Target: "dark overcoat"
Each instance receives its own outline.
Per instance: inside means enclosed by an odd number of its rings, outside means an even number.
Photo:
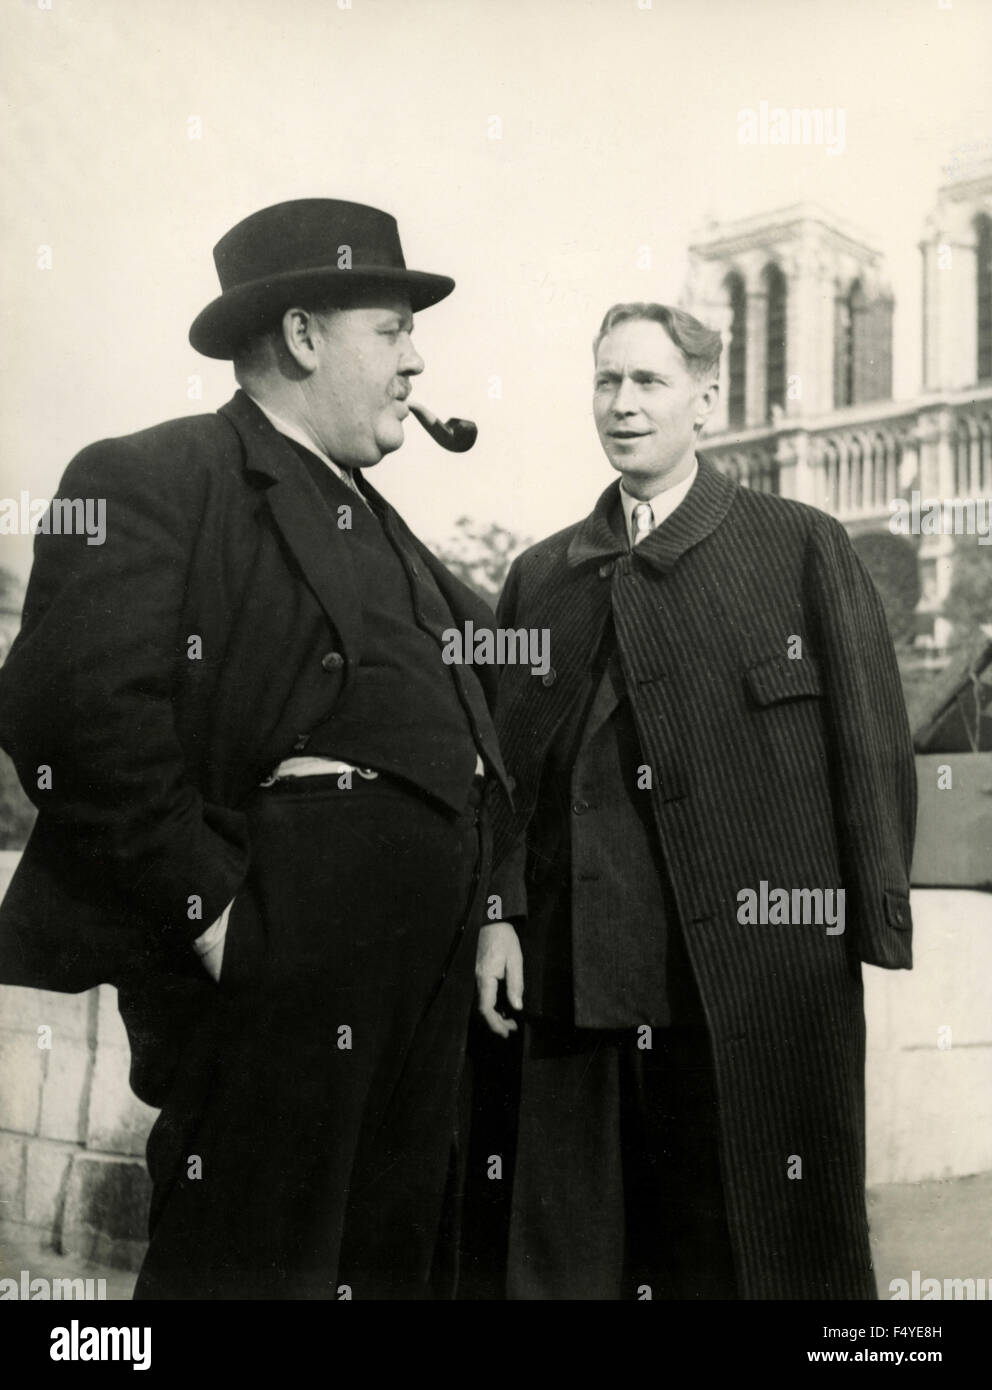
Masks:
[[[106,501],[106,542],[91,547],[83,535],[38,535],[21,630],[0,673],[0,740],[41,813],[0,909],[0,983],[67,991],[137,979],[145,966],[168,982],[170,960],[189,962],[188,944],[217,918],[245,881],[250,853],[242,802],[293,746],[299,735],[327,719],[353,679],[362,651],[361,583],[344,526],[329,535],[325,503],[300,457],[241,391],[215,414],[180,419],[83,449],[63,475],[59,496]],[[163,1035],[132,1030],[132,1083],[144,1100],[160,1105],[163,1067],[141,1049],[167,1048],[184,1026],[185,969],[159,1001]],[[492,611],[408,532],[408,538],[434,576],[459,624],[492,625]],[[478,667],[488,697],[496,694],[492,669]],[[486,749],[490,765],[503,775],[496,746]]]
[[[880,600],[840,524],[818,509],[741,488],[704,460],[682,505],[631,553],[611,525],[618,484],[606,489],[591,516],[529,549],[512,565],[499,610],[502,626],[549,630],[552,670],[542,678],[510,666],[502,673],[497,722],[506,768],[515,779],[515,813],[500,818],[496,849],[507,914],[541,891],[539,866],[525,856],[524,839],[541,842],[541,827],[532,823],[544,759],[554,732],[577,699],[611,607],[656,825],[712,1041],[721,1117],[721,1159],[740,1288],[747,1298],[874,1297],[864,1206],[864,1026],[861,962],[894,969],[911,967],[909,878],[916,800],[914,762],[896,663]],[[743,924],[739,919],[742,889],[845,889],[845,931],[828,935],[825,925]],[[541,949],[522,924],[523,960]]]

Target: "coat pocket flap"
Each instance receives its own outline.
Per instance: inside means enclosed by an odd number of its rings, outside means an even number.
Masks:
[[[757,663],[745,672],[745,685],[753,701],[759,705],[766,705],[791,699],[822,695],[823,689],[820,670],[815,660],[808,655],[791,660],[784,653]]]

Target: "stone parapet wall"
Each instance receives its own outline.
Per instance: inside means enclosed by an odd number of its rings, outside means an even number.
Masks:
[[[126,1269],[138,1268],[144,1248],[150,1187],[143,1158],[147,1133],[157,1113],[134,1097],[128,1086],[129,1050],[113,987],[105,987],[75,995],[17,988],[0,988],[0,1221],[27,1227],[58,1251]],[[14,852],[0,853],[0,895],[4,890],[19,856]]]
[[[137,1269],[144,1249],[150,1187],[143,1159],[146,1136],[157,1112],[135,1099],[128,1087],[129,1049],[112,987],[106,986],[78,996],[0,987],[0,1222],[26,1229],[58,1251],[126,1269]],[[867,1136],[869,1187],[992,1171],[992,1015],[987,1004],[992,976],[992,894],[950,889],[917,889],[912,898],[916,922],[914,971],[906,973],[865,967],[865,1004],[868,1023]],[[5,886],[18,855],[0,854],[0,893]],[[51,1047],[38,1045],[47,1038],[39,1029],[51,1029]],[[3,1237],[0,1229],[0,1270],[3,1274]]]

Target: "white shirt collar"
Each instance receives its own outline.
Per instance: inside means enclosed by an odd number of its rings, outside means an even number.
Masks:
[[[276,430],[299,443],[326,463],[335,474],[344,481],[344,472],[340,465],[334,462],[314,440],[295,424],[277,415],[249,392],[244,391],[269,420]]]
[[[687,477],[673,486],[661,490],[649,499],[653,514],[655,527],[659,525],[670,516],[686,497],[698,475],[698,461],[694,460],[693,468]],[[633,511],[641,499],[631,496],[626,490],[621,479],[620,488],[620,497],[624,513],[629,544],[633,545]]]

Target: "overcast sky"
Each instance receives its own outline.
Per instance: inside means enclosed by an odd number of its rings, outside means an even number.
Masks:
[[[956,149],[992,144],[992,4],[979,0],[746,0],[652,0],[459,0],[283,0],[50,0],[6,0],[0,37],[4,122],[2,410],[0,414],[0,496],[51,496],[68,459],[89,441],[221,405],[234,390],[229,366],[200,358],[186,342],[190,320],[217,292],[210,248],[233,223],[262,206],[297,196],[336,196],[384,207],[398,218],[408,266],[454,275],[456,293],[417,318],[415,341],[427,364],[416,394],[440,413],[476,418],[481,439],[469,456],[444,455],[410,419],[405,448],[375,469],[374,480],[426,540],[443,540],[463,512],[536,538],[583,516],[611,476],[591,425],[591,339],[606,306],[629,297],[677,301],[684,283],[686,244],[709,216],[731,219],[812,197],[863,226],[886,254],[897,301],[896,395],[919,388],[919,238],[942,171]],[[738,144],[738,110],[769,104],[845,110],[846,150]],[[31,540],[0,536],[0,564],[26,572]],[[39,246],[51,246],[51,269],[37,269]],[[202,377],[202,401],[188,398],[191,375]],[[651,247],[651,267],[637,265],[640,247]]]

